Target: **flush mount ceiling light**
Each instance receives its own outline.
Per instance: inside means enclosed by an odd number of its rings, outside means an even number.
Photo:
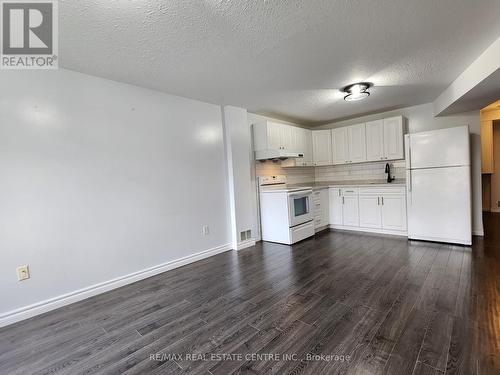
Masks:
[[[361,100],[366,98],[371,94],[367,91],[371,86],[371,84],[366,82],[359,82],[361,83],[357,83],[349,85],[342,89],[343,92],[348,94],[344,97],[345,102],[346,101],[356,101]]]

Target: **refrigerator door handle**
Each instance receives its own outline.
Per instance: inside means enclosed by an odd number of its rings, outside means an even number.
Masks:
[[[405,152],[405,159],[406,169],[411,169],[411,146],[410,148],[411,141],[410,134],[406,134],[404,138]]]

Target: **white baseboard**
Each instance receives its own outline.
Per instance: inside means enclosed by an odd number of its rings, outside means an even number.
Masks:
[[[330,229],[335,229],[339,230],[352,231],[368,233],[379,234],[406,237],[408,236],[406,231],[398,231],[390,230],[378,229],[359,227],[351,227],[336,225],[330,225]]]
[[[330,228],[330,226],[328,223],[327,225],[323,225],[325,226],[315,228],[315,233],[317,233]]]
[[[43,301],[1,314],[0,317],[0,328],[32,317],[88,298],[144,279],[182,266],[191,263],[231,250],[231,244],[226,244],[181,258],[158,265],[94,285],[62,295]]]
[[[484,236],[484,230],[474,230],[473,229],[472,234],[475,236]]]
[[[500,208],[494,207],[493,206],[490,210],[491,212],[495,212],[496,213],[500,212]]]
[[[241,250],[255,245],[256,244],[256,240],[254,239],[250,239],[242,242],[240,242],[235,246],[235,250]]]

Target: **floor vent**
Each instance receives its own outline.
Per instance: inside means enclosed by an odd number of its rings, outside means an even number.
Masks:
[[[249,239],[251,239],[251,230],[248,230],[240,232],[240,239],[241,241],[245,241]]]

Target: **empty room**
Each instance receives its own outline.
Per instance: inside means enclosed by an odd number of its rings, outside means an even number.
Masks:
[[[253,0],[0,0],[0,355],[0,375],[63,374],[304,374],[397,375],[500,374],[500,2],[496,0],[319,0],[315,1]]]

